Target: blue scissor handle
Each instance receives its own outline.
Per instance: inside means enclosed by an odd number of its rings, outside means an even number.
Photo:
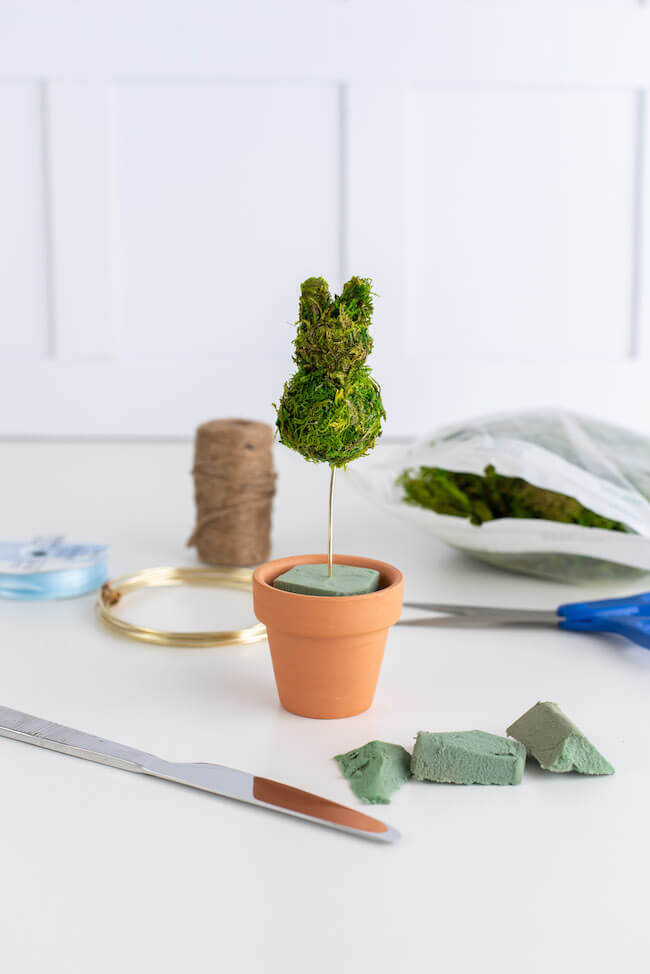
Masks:
[[[620,635],[645,648],[650,650],[650,593],[643,593],[635,596],[568,604],[558,607],[557,613],[560,618],[559,627],[565,630],[610,632]]]

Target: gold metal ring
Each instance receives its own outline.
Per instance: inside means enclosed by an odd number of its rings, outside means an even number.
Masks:
[[[207,632],[174,632],[139,626],[119,618],[114,612],[114,608],[124,596],[138,589],[176,585],[210,586],[248,591],[252,591],[252,569],[216,568],[173,568],[163,567],[143,570],[108,582],[101,588],[96,608],[97,616],[112,629],[128,637],[160,645],[202,648],[231,645],[250,644],[266,638],[266,629],[260,622],[244,629]]]

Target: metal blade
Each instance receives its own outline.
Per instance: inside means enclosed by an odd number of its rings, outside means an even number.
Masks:
[[[384,823],[355,810],[293,787],[231,768],[209,763],[178,763],[165,761],[153,755],[4,707],[0,707],[0,735],[120,769],[148,775],[296,817],[355,835],[383,842],[392,842],[399,838],[399,832]]]
[[[392,843],[400,838],[400,832],[383,822],[356,810],[290,786],[266,778],[254,777],[253,793],[258,805],[331,827],[355,835],[387,843]]]
[[[394,625],[401,626],[405,626],[417,628],[484,628],[490,626],[498,626],[503,624],[505,620],[501,617],[457,616],[445,615],[436,617],[421,617],[410,619],[401,619]]]
[[[353,834],[385,842],[392,842],[399,838],[399,834],[395,829],[376,819],[356,810],[285,784],[220,765],[209,763],[172,763],[153,757],[143,769],[144,773],[215,794],[300,818]]]
[[[427,628],[431,627],[440,628],[479,628],[494,627],[504,625],[557,625],[559,620],[554,614],[551,619],[545,613],[539,613],[537,617],[516,615],[506,616],[486,616],[480,615],[425,617],[420,617],[413,619],[401,619],[394,625]]]
[[[409,602],[403,602],[404,607],[424,610],[432,612],[448,614],[452,616],[467,618],[480,618],[485,625],[488,618],[498,621],[509,622],[557,623],[559,619],[555,610],[537,610],[483,606]]]
[[[143,774],[145,763],[154,757],[141,751],[61,725],[44,720],[25,713],[0,706],[0,736],[33,744],[73,756],[125,770]]]

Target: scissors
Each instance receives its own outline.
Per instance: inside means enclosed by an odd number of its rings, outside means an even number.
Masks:
[[[650,649],[650,592],[633,596],[560,605],[556,610],[534,610],[411,602],[404,602],[405,607],[445,614],[435,618],[400,619],[397,625],[420,627],[441,626],[478,626],[512,624],[555,625],[562,629],[571,631],[615,633],[646,649]]]

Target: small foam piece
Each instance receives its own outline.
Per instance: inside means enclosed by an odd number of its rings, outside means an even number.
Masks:
[[[368,743],[362,747],[334,757],[344,776],[348,779],[352,791],[363,801],[370,804],[390,804],[390,797],[410,776],[410,766],[411,756],[405,748],[394,744],[375,740]]]
[[[353,565],[333,564],[333,577],[328,578],[328,564],[303,564],[295,566],[275,579],[272,585],[276,588],[297,594],[321,596],[348,596],[366,594],[376,591],[379,585],[380,577],[379,572],[375,570]]]
[[[414,779],[459,784],[519,785],[522,781],[526,756],[526,750],[522,743],[478,730],[459,732],[433,733],[422,731],[418,732],[411,762],[411,772]]]
[[[525,745],[528,752],[538,761],[542,768],[557,773],[565,773],[571,771],[592,775],[607,775],[615,773],[615,769],[599,752],[572,721],[564,714],[556,703],[546,701],[537,703],[507,729],[507,733]]]

